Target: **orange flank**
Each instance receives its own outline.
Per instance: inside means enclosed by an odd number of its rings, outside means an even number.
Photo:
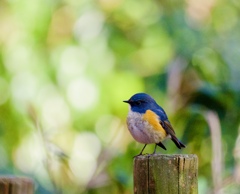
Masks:
[[[154,130],[158,131],[163,134],[165,135],[163,136],[167,136],[167,135],[166,131],[165,131],[160,123],[158,115],[153,112],[154,111],[148,110],[147,110],[143,116],[143,119],[149,122],[149,123],[153,128]]]

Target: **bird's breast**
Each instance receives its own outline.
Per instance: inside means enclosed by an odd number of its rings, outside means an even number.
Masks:
[[[141,143],[147,144],[152,143],[158,143],[162,141],[166,138],[167,135],[165,131],[160,124],[158,116],[150,110],[146,111],[147,112],[143,114],[136,112],[134,112],[130,110],[128,114],[127,121],[128,128],[131,134],[135,140]]]

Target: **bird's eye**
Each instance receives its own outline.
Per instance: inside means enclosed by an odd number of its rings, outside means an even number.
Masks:
[[[140,100],[136,102],[137,105],[141,105],[142,104],[142,100],[141,102]]]

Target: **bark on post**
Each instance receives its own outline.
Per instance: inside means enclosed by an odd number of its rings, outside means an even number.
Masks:
[[[190,154],[191,155],[183,154],[170,155],[160,154],[155,154],[151,155],[144,155],[136,156],[134,160],[134,194],[198,194],[198,183],[197,179],[198,175],[198,159],[196,155]]]
[[[34,184],[32,180],[32,179],[24,177],[17,177],[11,176],[13,177],[4,176],[0,176],[0,194],[33,194],[34,192]]]

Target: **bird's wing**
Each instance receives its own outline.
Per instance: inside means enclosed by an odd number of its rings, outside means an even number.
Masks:
[[[155,111],[159,118],[159,123],[160,123],[162,127],[165,131],[171,138],[171,139],[180,150],[183,146],[184,147],[186,146],[178,140],[175,134],[175,132],[172,126],[168,120],[168,118],[164,110],[159,106],[159,108]]]
[[[169,121],[160,121],[160,123],[166,131],[166,132],[172,136],[172,135],[175,136],[175,132],[172,126]]]
[[[160,124],[159,121],[159,115],[155,113],[155,112],[151,110],[147,110],[143,116],[143,120],[147,121],[153,128],[153,129],[162,133],[164,137],[167,136],[167,132],[166,131],[163,127],[164,126]]]
[[[164,110],[164,109],[159,106],[158,108],[154,110],[157,115],[158,115],[160,124],[161,124],[164,129],[167,133],[168,134],[170,135],[174,135],[175,137],[175,132],[173,128],[168,120],[168,118]]]
[[[175,134],[175,132],[173,128],[168,120],[167,116],[165,112],[162,108],[158,108],[160,109],[151,110],[147,110],[143,118],[149,122],[154,128],[154,129],[162,132],[165,136],[169,135],[171,139],[180,150],[183,146],[184,147],[186,146],[180,142],[177,138]],[[159,146],[161,147],[160,144]]]
[[[178,140],[175,134],[175,132],[169,121],[160,121],[160,123],[166,132],[166,133],[170,135],[171,139],[179,149],[184,148],[185,146],[183,143]]]

